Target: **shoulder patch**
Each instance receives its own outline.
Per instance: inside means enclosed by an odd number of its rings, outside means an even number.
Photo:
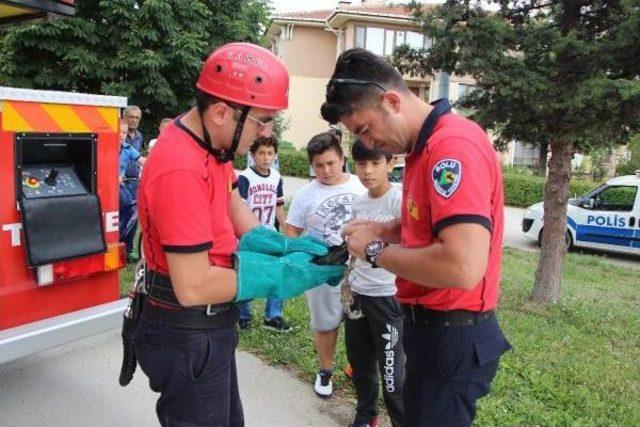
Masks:
[[[442,159],[433,168],[432,173],[432,177],[435,189],[443,197],[448,198],[456,191],[461,181],[462,169],[461,164],[458,160],[452,159]]]

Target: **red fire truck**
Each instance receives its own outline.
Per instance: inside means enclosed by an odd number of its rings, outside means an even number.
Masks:
[[[88,336],[120,325],[126,301],[119,298],[119,269],[125,265],[124,248],[118,241],[118,120],[120,109],[126,106],[126,98],[51,91],[43,91],[0,87],[0,363]]]

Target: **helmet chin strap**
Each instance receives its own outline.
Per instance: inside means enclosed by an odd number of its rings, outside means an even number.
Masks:
[[[238,147],[242,133],[243,128],[248,114],[251,107],[247,106],[240,107],[240,115],[234,133],[232,143],[230,149],[218,149],[214,148],[211,139],[204,122],[204,115],[202,110],[198,109],[202,127],[203,138],[206,145],[204,148],[214,156],[219,162],[224,163],[234,160],[236,151]]]

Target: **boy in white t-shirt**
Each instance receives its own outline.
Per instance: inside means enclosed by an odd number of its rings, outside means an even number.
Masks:
[[[277,143],[273,137],[258,137],[250,147],[250,152],[255,161],[253,165],[242,171],[238,177],[237,184],[240,196],[247,204],[251,210],[258,218],[263,226],[275,230],[275,220],[282,225],[285,219],[283,187],[283,181],[280,173],[272,168],[272,164],[277,153]],[[290,332],[292,328],[283,318],[284,300],[269,297],[266,301],[263,328],[277,332]],[[250,302],[245,302],[239,306],[239,326],[241,330],[249,329],[251,322],[251,307]]]
[[[298,191],[292,202],[286,221],[285,234],[294,238],[306,231],[310,236],[321,240],[331,246],[339,245],[344,241],[341,235],[343,224],[352,218],[352,210],[358,197],[366,191],[356,176],[342,172],[344,156],[339,140],[334,131],[329,131],[314,136],[307,145],[308,158],[317,178]],[[329,397],[332,393],[332,371],[339,326],[343,317],[340,286],[332,286],[324,284],[305,293],[310,312],[311,322],[319,364],[319,368],[314,386],[315,392],[322,397]]]
[[[348,359],[352,369],[352,377],[357,397],[357,407],[353,427],[377,426],[378,375],[381,379],[384,401],[393,426],[404,425],[403,392],[405,356],[402,346],[403,317],[400,306],[396,299],[395,275],[366,261],[357,260],[348,280],[351,289],[352,303],[346,313],[359,313],[359,318],[345,317],[345,339]],[[359,198],[354,210],[354,218],[384,222],[400,218],[402,198],[402,191],[389,183],[388,175],[393,167],[392,156],[379,150],[368,148],[358,139],[351,148],[357,175],[368,191]]]

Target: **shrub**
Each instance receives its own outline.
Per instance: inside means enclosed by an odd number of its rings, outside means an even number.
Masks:
[[[278,152],[278,156],[280,164],[280,173],[284,176],[293,176],[297,177],[308,178],[309,174],[309,167],[306,151],[286,149]],[[247,167],[247,156],[236,155],[234,162],[234,169],[243,170]]]
[[[286,151],[295,151],[296,149],[294,145],[290,142],[285,140],[282,140],[278,142],[278,150],[279,152]]]
[[[233,164],[235,169],[242,170],[246,169],[247,165],[247,156],[245,155],[238,155],[236,154]]]
[[[544,188],[546,180],[544,177],[530,176],[524,174],[512,173],[508,172],[504,174],[504,181],[505,203],[506,205],[527,207],[535,203],[543,201],[544,197]],[[573,179],[570,183],[570,197],[580,197],[599,185],[589,180],[581,180]]]
[[[309,174],[309,166],[306,151],[300,150],[295,151],[291,150],[287,150],[279,153],[280,165],[280,173],[284,176],[292,176],[304,178],[308,178]]]

